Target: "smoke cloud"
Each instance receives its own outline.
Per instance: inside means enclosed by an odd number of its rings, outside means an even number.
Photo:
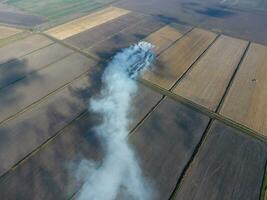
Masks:
[[[83,160],[80,164],[78,174],[83,176],[84,183],[77,197],[80,200],[113,200],[118,198],[130,200],[148,200],[152,199],[151,187],[143,177],[143,176],[134,152],[128,143],[127,138],[129,131],[130,118],[129,116],[133,95],[137,93],[138,87],[135,79],[137,78],[140,73],[148,68],[154,59],[154,55],[152,51],[152,45],[145,42],[139,42],[139,43],[123,50],[120,53],[116,54],[105,70],[102,77],[102,88],[100,92],[100,96],[91,100],[89,104],[89,110],[102,116],[102,123],[93,129],[100,139],[105,155],[100,164],[89,160]]]

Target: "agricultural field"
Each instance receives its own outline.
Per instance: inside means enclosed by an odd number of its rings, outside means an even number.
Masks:
[[[2,26],[0,26],[0,31],[1,35],[0,36],[0,40],[3,39],[10,37],[16,34],[21,32],[21,30],[14,28]]]
[[[6,3],[12,5],[21,9],[27,12],[44,17],[49,20],[52,20],[64,17],[68,17],[74,15],[80,14],[85,12],[86,13],[104,6],[114,2],[114,0],[48,0],[44,1],[34,0],[7,0]]]
[[[249,10],[254,10],[258,11],[265,12],[267,11],[267,2],[262,0],[253,0],[255,1],[247,0],[222,0],[219,2],[223,5],[240,9]]]
[[[5,3],[0,2],[0,23],[7,25],[27,27],[32,27],[42,23],[46,21],[45,20],[43,17],[28,13],[25,11],[20,10],[20,9],[13,6],[9,5]]]
[[[229,12],[224,6],[220,12],[196,2],[184,2],[184,7],[196,10],[193,17],[202,16],[200,24],[186,23],[187,18],[180,19],[174,5],[180,5],[181,1],[165,1],[165,7],[157,0],[143,1],[139,0],[118,2],[109,6],[112,0],[50,0],[46,1],[28,0],[0,0],[0,21],[5,7],[11,13],[33,19],[23,21],[25,26],[35,27],[47,22],[63,22],[43,29],[28,29],[14,26],[14,22],[23,23],[17,19],[0,27],[0,197],[4,199],[52,199],[78,199],[87,180],[87,174],[83,172],[83,177],[77,181],[76,169],[82,159],[94,164],[97,170],[114,166],[116,170],[111,170],[104,174],[100,187],[105,190],[105,184],[111,180],[121,180],[122,184],[116,194],[117,199],[128,199],[120,196],[132,182],[126,178],[131,172],[118,170],[130,156],[118,157],[108,165],[104,165],[108,149],[109,140],[128,145],[136,155],[136,163],[128,162],[129,169],[137,164],[140,168],[140,175],[151,184],[153,196],[147,200],[266,200],[267,190],[267,53],[266,38],[246,32],[239,34],[239,30],[228,31],[234,24],[233,15],[248,16]],[[142,55],[152,55],[151,67],[133,79],[123,76],[128,70],[121,70],[130,63],[130,68],[142,60]],[[97,129],[110,134],[106,141],[96,133]],[[118,142],[112,132],[127,133]],[[147,45],[152,49],[144,52],[139,47],[143,44]],[[115,155],[129,155],[120,149]],[[106,114],[101,116],[95,112],[98,108]],[[207,21],[217,24],[204,27]],[[128,103],[129,109],[120,109]],[[112,95],[118,93],[119,101]],[[96,177],[91,184],[99,182]],[[134,93],[123,93],[133,89]],[[96,108],[92,110],[91,101]],[[229,26],[225,26],[226,22],[231,22]],[[137,62],[131,63],[137,56]],[[218,24],[223,31],[218,31]],[[125,87],[130,80],[130,87]],[[126,120],[127,126],[123,126]]]

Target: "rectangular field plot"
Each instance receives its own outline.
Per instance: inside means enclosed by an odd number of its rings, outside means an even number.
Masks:
[[[152,17],[148,17],[138,13],[131,12],[127,14],[95,27],[91,29],[82,32],[65,39],[64,41],[71,45],[79,48],[96,55],[99,57],[107,59],[119,50],[143,39],[155,45],[155,50],[157,54],[170,46],[174,42],[181,37],[190,30],[190,27],[182,25],[175,24],[171,24],[165,27],[163,27],[165,24],[156,20]]]
[[[3,39],[10,37],[16,34],[21,32],[21,30],[14,28],[2,26],[0,24],[0,40]]]
[[[97,44],[86,50],[88,52],[102,59],[108,59],[115,55],[117,52],[124,48],[126,48],[130,46],[130,45],[139,41],[136,37],[133,37],[126,34],[120,33],[117,34],[106,40]]]
[[[108,59],[123,48],[125,48],[132,44],[137,42],[143,39],[152,33],[163,27],[166,24],[158,21],[152,17],[144,17],[139,23],[135,24],[132,26],[130,26],[117,34],[102,41],[98,43],[87,49],[86,50],[86,51],[99,57],[103,59]]]
[[[18,58],[39,49],[49,45],[53,43],[54,42],[50,40],[46,37],[39,35],[36,34],[20,40],[9,44],[0,48],[0,56],[1,54],[0,60],[0,64],[2,64],[13,59]]]
[[[0,91],[0,106],[1,110],[0,115],[0,123],[5,120],[26,108],[37,101],[41,100],[45,96],[77,78],[88,71],[90,68],[96,64],[96,62],[84,56],[75,53],[55,63],[50,66],[38,71],[38,72],[31,75],[24,79],[13,84],[9,87],[7,87]]]
[[[105,9],[77,19],[66,23],[62,25],[52,28],[45,32],[50,35],[52,35],[51,36],[61,40],[65,39],[74,35],[92,28],[100,25],[113,19],[117,18],[130,12],[126,10],[118,8],[112,7],[110,7]]]
[[[8,2],[6,1],[0,1],[0,23],[16,25],[23,26],[31,27],[42,23],[46,20],[45,19],[39,16],[28,13],[14,7],[6,4]]]
[[[83,157],[94,161],[100,159],[103,154],[98,138],[92,133],[92,129],[97,123],[97,118],[92,114],[87,113],[67,127],[56,138],[25,161],[15,169],[14,169],[6,176],[0,180],[0,193],[2,198],[7,199],[39,199],[45,197],[45,199],[69,199],[79,188],[75,177],[75,171],[70,169],[71,165],[80,160],[82,155]],[[56,127],[55,120],[61,127],[67,122],[62,119],[70,117],[77,111],[76,105],[79,105],[77,110],[86,109],[88,101],[81,103],[83,95],[90,95],[95,88],[90,84],[94,84],[92,76],[92,82],[83,80],[77,82],[68,90],[66,88],[64,92],[53,97],[46,103],[32,111],[10,122],[9,126],[5,126],[9,145],[0,147],[2,148],[0,159],[4,163],[0,166],[5,166],[7,169],[33,150],[45,140],[55,134],[59,127]],[[154,107],[161,96],[155,92],[140,85],[139,93],[134,98],[133,105],[136,111],[132,121],[131,129],[138,124],[150,110]],[[25,127],[26,122],[28,132],[21,130],[21,127]],[[16,134],[12,135],[9,130],[20,131]],[[75,94],[75,88],[83,92]],[[14,187],[18,187],[15,192],[12,192]],[[62,102],[65,97],[71,101],[69,103],[66,99]],[[0,133],[5,133],[2,128]],[[58,110],[52,109],[57,106]],[[8,159],[4,156],[8,154]],[[36,132],[38,126],[40,129]]]
[[[179,200],[185,199],[190,200],[221,200],[232,199],[253,200],[259,199],[265,168],[267,157],[267,145],[240,132],[224,125],[219,122],[215,122],[210,129],[210,133],[200,149],[179,188],[174,199]]]
[[[143,39],[144,38],[148,35],[152,33],[162,27],[165,23],[158,20],[152,16],[145,16],[147,17],[143,17],[143,19],[138,23],[133,25],[129,25],[129,27],[128,28],[123,30],[122,33],[129,35],[130,35],[139,39]]]
[[[267,3],[266,1],[258,0],[251,1],[247,0],[240,0],[233,3],[233,1],[229,0],[224,0],[222,3],[222,5],[232,8],[235,8],[247,10],[251,11],[252,10],[262,11],[266,13],[267,9]]]
[[[83,98],[86,94],[87,91],[92,92],[93,89],[90,90],[93,84],[87,77],[83,77],[82,79],[75,81],[69,86],[59,91],[55,94],[50,96],[49,98],[11,120],[5,123],[0,126],[0,137],[5,141],[5,145],[1,146],[0,157],[1,166],[0,169],[0,175],[2,175],[6,172],[22,159],[32,152],[48,139],[54,135],[86,109],[87,103]]]
[[[147,80],[165,89],[169,90],[184,73],[198,58],[209,46],[216,38],[216,34],[211,32],[200,29],[195,28],[175,43],[169,48],[165,51],[157,58],[154,69],[146,72],[143,77],[143,79]]]
[[[231,79],[232,75],[236,68],[247,46],[248,42],[226,36],[220,36],[215,42],[208,50],[205,55],[203,55],[191,69],[183,78],[174,89],[173,92],[182,96],[196,103],[206,107],[214,111],[217,107],[225,91],[228,84]]]
[[[174,25],[177,27],[175,28],[170,25],[168,25],[151,34],[147,37],[144,40],[154,45],[154,50],[156,54],[157,55],[158,55],[163,51],[173,44],[174,42],[180,38],[187,32],[190,30],[190,27],[181,25]]]
[[[112,20],[100,25],[93,28],[72,36],[64,40],[64,42],[65,42],[80,49],[86,49],[93,45],[102,41],[109,37],[110,37],[118,33],[129,26],[130,26],[139,22],[145,17],[141,14],[133,12],[131,12],[125,15],[124,15]]]
[[[112,2],[114,2],[114,0],[73,0],[69,1],[65,0],[48,0],[44,1],[34,0],[7,0],[6,3],[15,6],[24,10],[30,13],[37,15],[42,16],[50,20],[67,17],[74,16],[78,13],[86,13],[86,12],[94,10],[104,6]]]
[[[6,63],[0,64],[0,90],[17,81],[23,78],[27,75],[48,66],[49,65],[61,59],[74,52],[73,51],[61,45],[57,44],[53,44],[39,50],[29,54],[20,58],[14,58],[10,60],[9,59]]]
[[[244,59],[239,69],[228,94],[223,105],[220,113],[225,116],[229,118],[247,126],[263,134],[263,135],[267,136],[267,47],[259,44],[252,43],[249,48],[247,54]]]
[[[129,140],[133,147],[137,151],[138,158],[141,162],[141,166],[144,177],[153,183],[156,196],[152,199],[154,200],[169,199],[171,194],[175,188],[176,184],[182,173],[185,167],[189,161],[205,130],[209,121],[208,117],[196,112],[185,106],[166,97],[159,105],[149,117],[131,136]]]

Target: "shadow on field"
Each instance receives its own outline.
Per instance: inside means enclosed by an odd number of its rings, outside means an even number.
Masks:
[[[37,73],[32,74],[31,78],[30,79],[24,78],[27,74],[28,73],[27,64],[27,60],[25,59],[21,60],[14,58],[15,59],[11,59],[4,63],[0,64],[0,97],[1,95],[0,102],[0,108],[2,107],[6,107],[12,105],[14,105],[19,101],[26,97],[23,91],[19,90],[20,86],[30,85],[33,81],[37,79],[42,80],[42,77]]]
[[[231,17],[236,14],[236,13],[230,10],[225,8],[224,6],[220,5],[215,5],[205,6],[200,3],[194,2],[186,2],[182,3],[182,5],[183,9],[184,8],[186,12],[190,11],[193,13],[195,13],[203,15],[210,17],[223,18]]]
[[[68,86],[37,105],[32,109],[28,111],[0,126],[1,143],[0,148],[0,191],[1,197],[8,199],[37,199],[41,198],[50,199],[66,199],[73,195],[77,190],[79,186],[74,176],[74,168],[81,159],[85,158],[98,160],[102,157],[103,153],[100,147],[98,138],[94,135],[92,129],[101,119],[93,113],[87,113],[77,121],[74,121],[70,126],[66,126],[86,110],[89,99],[97,94],[101,86],[101,77],[105,65],[99,62],[89,71],[87,76],[84,76],[85,81],[80,82],[75,81]],[[5,174],[11,167],[16,166],[19,162],[32,153],[43,144],[51,138],[57,136],[52,142],[50,142],[20,165],[16,169]],[[10,72],[8,80],[16,75]],[[19,62],[20,65],[26,67],[23,62]],[[14,91],[10,90],[11,94]],[[16,98],[21,98],[17,95]]]
[[[27,73],[28,72],[27,67],[27,61],[26,59],[20,60],[16,58],[12,59],[11,59],[4,63],[1,63],[0,66],[0,90],[17,81],[24,77]]]
[[[144,175],[153,183],[157,196],[154,200],[169,199],[171,194],[184,170],[191,158],[195,149],[199,142],[209,121],[209,118],[169,98],[165,98],[159,105],[156,110],[152,113],[142,126],[137,129],[135,133],[131,135],[130,141],[140,157],[141,165]]]
[[[2,176],[0,179],[0,195],[5,199],[66,199],[73,195],[78,189],[80,185],[76,180],[74,176],[77,165],[81,159],[100,160],[103,155],[103,150],[98,139],[94,133],[92,128],[101,122],[101,118],[93,113],[87,111],[88,103],[91,97],[98,96],[101,85],[101,78],[107,63],[98,62],[90,69],[86,75],[72,82],[71,84],[51,95],[44,100],[15,118],[0,126],[1,143],[0,148],[0,173]],[[12,60],[12,63],[17,63],[22,66],[21,71],[10,71],[7,80],[13,80],[13,77],[17,77],[16,73],[21,74],[27,65],[26,61],[16,61]],[[117,47],[110,56],[114,55],[122,47]],[[147,102],[141,102],[144,104],[138,109],[146,107],[150,100]],[[8,89],[12,93],[12,86],[4,88],[3,91]],[[9,171],[14,166],[17,166],[14,170]],[[129,41],[126,42],[125,47],[129,45]],[[29,156],[25,161],[19,162]],[[74,120],[79,116],[81,116],[78,120]],[[118,40],[114,39],[115,44]],[[3,176],[7,171],[10,172]],[[41,144],[44,147],[40,148]],[[49,141],[52,137],[54,139]]]

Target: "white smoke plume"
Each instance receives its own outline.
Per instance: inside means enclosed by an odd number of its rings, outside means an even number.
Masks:
[[[148,200],[152,199],[150,186],[143,177],[134,152],[126,140],[129,133],[129,125],[130,121],[129,116],[133,95],[137,93],[138,87],[135,78],[143,71],[150,66],[154,58],[152,50],[153,46],[146,42],[139,42],[139,43],[123,50],[120,53],[116,54],[105,70],[102,77],[102,87],[99,98],[90,100],[89,110],[101,115],[103,122],[94,129],[102,144],[105,151],[105,155],[101,163],[97,163],[87,160],[82,161],[78,170],[83,172],[82,175],[86,174],[85,181],[77,198],[81,200],[113,200],[119,198],[130,200]]]

